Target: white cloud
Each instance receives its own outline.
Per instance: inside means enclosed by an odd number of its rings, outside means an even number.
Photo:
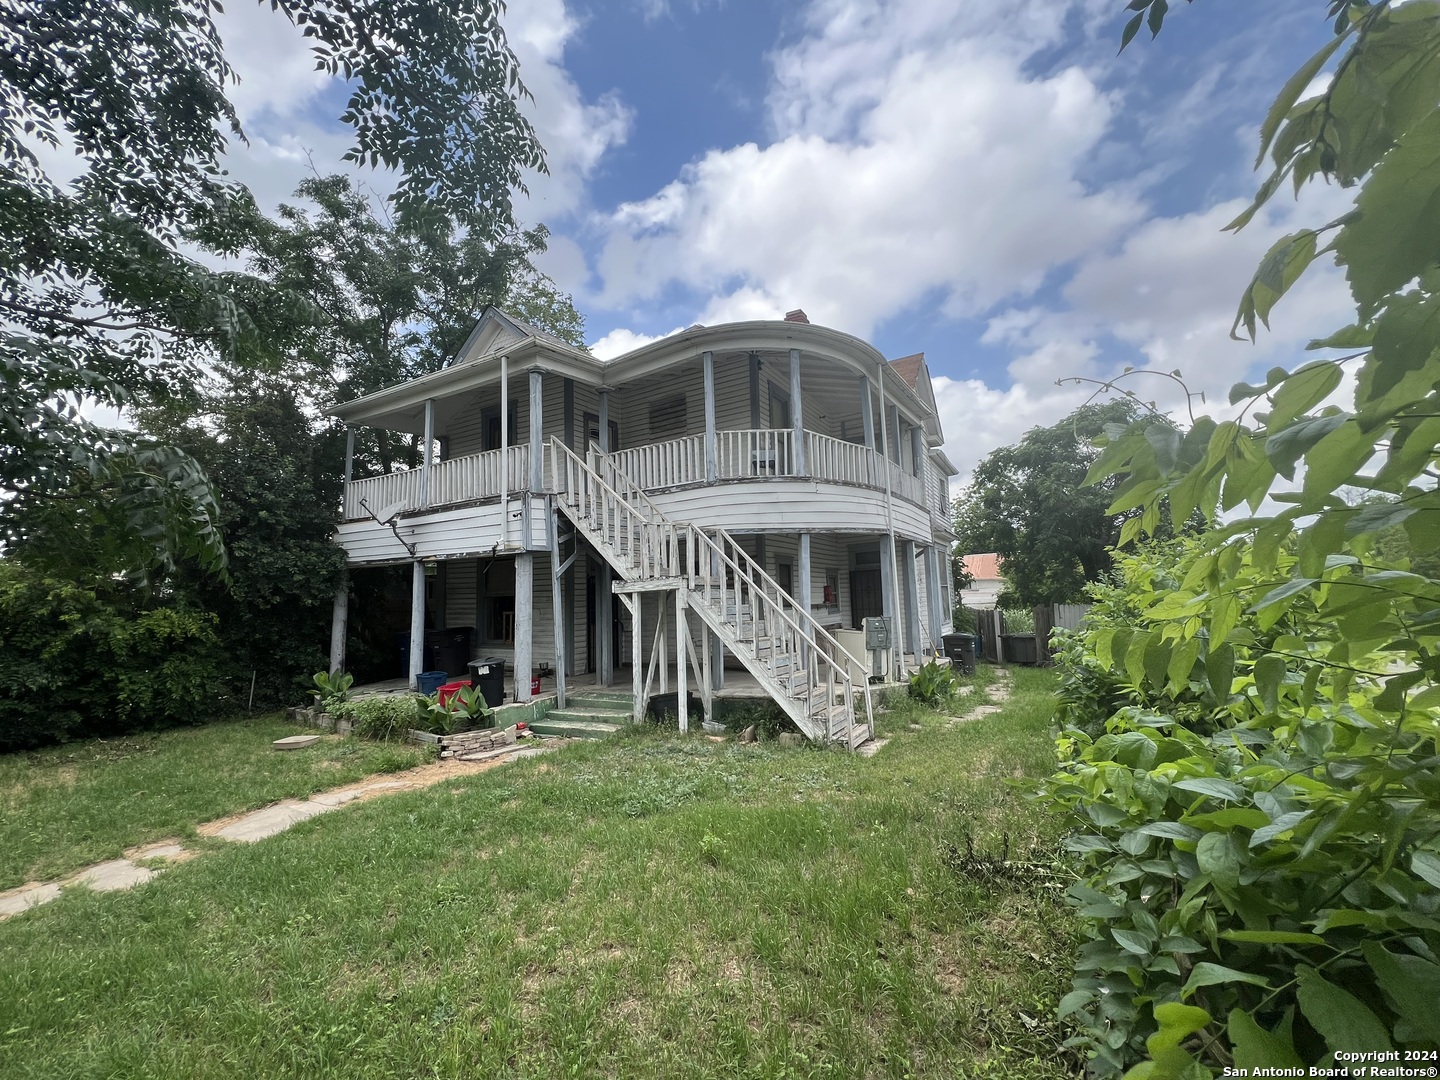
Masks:
[[[1114,251],[1097,253],[1083,260],[1062,290],[1066,308],[1010,307],[993,314],[982,341],[1013,348],[1009,390],[997,390],[978,381],[935,380],[948,453],[962,471],[962,484],[975,463],[993,448],[1014,443],[1029,427],[1054,423],[1096,390],[1095,385],[1056,387],[1055,380],[1083,376],[1102,380],[1123,375],[1122,362],[1104,359],[1115,341],[1140,353],[1135,365],[1166,372],[1178,369],[1190,391],[1206,397],[1193,403],[1195,412],[1228,417],[1238,411],[1228,405],[1228,388],[1258,368],[1295,365],[1306,343],[1343,325],[1352,309],[1341,273],[1322,258],[1281,301],[1254,344],[1229,338],[1238,300],[1263,254],[1279,235],[1335,217],[1349,204],[1350,192],[1316,187],[1297,203],[1283,199],[1262,211],[1247,228],[1235,234],[1221,230],[1246,204],[1238,199],[1193,214],[1153,218],[1132,231]],[[1166,378],[1136,373],[1121,383],[1183,424],[1189,421],[1184,388]]]
[[[608,360],[642,347],[667,335],[651,336],[633,332],[627,329],[622,328],[611,331],[589,346],[591,354],[601,360]]]
[[[827,89],[842,81],[836,72],[880,47],[858,32],[853,53],[796,61],[770,103],[787,134],[765,148],[753,143],[709,152],[651,198],[620,206],[611,216],[599,268],[603,283],[597,302],[616,309],[647,300],[677,282],[709,296],[712,311],[747,305],[745,298],[763,293],[778,300],[768,317],[800,305],[817,321],[867,336],[877,323],[938,292],[949,315],[980,313],[1003,298],[1034,291],[1054,269],[1103,245],[1143,217],[1143,206],[1124,185],[1089,191],[1074,175],[1108,128],[1113,105],[1084,71],[1071,67],[1040,79],[1026,75],[1018,59],[965,40],[938,39],[858,79],[849,99],[821,109]]]

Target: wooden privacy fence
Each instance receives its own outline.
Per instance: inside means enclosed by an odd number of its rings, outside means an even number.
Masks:
[[[1016,663],[1046,665],[1052,660],[1049,644],[1052,631],[1056,628],[1077,629],[1090,608],[1088,604],[1037,605],[1028,618],[1023,618],[1023,613],[993,609],[976,611],[980,637],[979,657],[993,663]]]

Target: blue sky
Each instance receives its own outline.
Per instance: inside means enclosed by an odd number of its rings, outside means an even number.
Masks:
[[[781,317],[788,308],[870,340],[889,357],[924,351],[935,382],[950,454],[965,474],[985,452],[1062,417],[1087,391],[1054,385],[1062,376],[1110,377],[1129,365],[1177,369],[1221,411],[1227,386],[1259,369],[1296,362],[1305,342],[1346,322],[1344,284],[1333,270],[1312,275],[1283,305],[1258,346],[1227,340],[1235,303],[1259,257],[1279,234],[1341,213],[1352,194],[1320,187],[1297,203],[1282,197],[1239,236],[1219,231],[1253,192],[1255,130],[1277,88],[1328,36],[1322,0],[1212,0],[1175,7],[1158,41],[1143,35],[1117,57],[1124,0],[796,0],[513,0],[506,22],[534,100],[528,108],[547,150],[552,174],[534,179],[520,213],[552,228],[553,243],[541,266],[575,297],[597,354],[610,356],[692,323]],[[232,5],[221,26],[242,81],[234,93],[252,144],[235,152],[232,168],[270,205],[286,196],[309,166],[337,167],[345,133],[333,123],[339,89],[311,70],[303,40],[265,7]],[[1167,410],[1184,403],[1163,379],[1135,384]]]

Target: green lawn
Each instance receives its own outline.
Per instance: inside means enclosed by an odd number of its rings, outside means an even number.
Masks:
[[[284,798],[301,797],[376,773],[410,767],[424,760],[420,748],[389,746],[327,736],[313,749],[280,753],[270,748],[272,740],[301,731],[277,715],[72,744],[39,752],[0,756],[0,891],[33,880],[50,880],[98,861],[118,857],[125,848],[162,838],[191,836],[195,825]]]
[[[315,818],[260,844],[209,853],[128,894],[72,894],[0,926],[0,1077],[24,1077],[746,1077],[1056,1077],[1076,1074],[1049,1016],[1068,981],[1072,926],[1052,888],[967,872],[957,858],[969,833],[978,852],[1049,850],[1056,826],[1012,789],[1011,779],[1050,771],[1049,675],[1015,671],[1016,693],[1003,713],[951,729],[930,712],[887,717],[895,738],[876,758],[636,732]]]

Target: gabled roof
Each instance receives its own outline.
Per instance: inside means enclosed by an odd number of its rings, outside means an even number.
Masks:
[[[962,563],[975,581],[996,580],[1001,580],[1003,576],[1000,557],[994,552],[962,555]]]
[[[481,358],[512,347],[519,343],[532,338],[573,351],[575,346],[492,305],[485,309],[475,327],[455,357],[448,362],[447,367]]]
[[[931,378],[925,359],[925,354],[921,352],[889,361],[888,366],[909,386],[929,412],[925,425],[932,443],[937,445],[943,442],[943,434],[940,428],[937,403],[934,396]]]
[[[891,366],[914,390],[919,379],[921,370],[924,366],[924,352],[889,361]]]

